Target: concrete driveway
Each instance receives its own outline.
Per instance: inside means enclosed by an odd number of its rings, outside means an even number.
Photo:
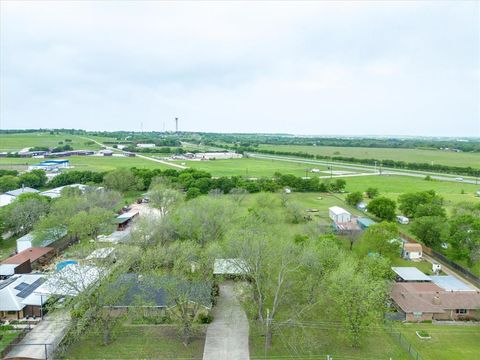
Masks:
[[[4,359],[15,358],[46,359],[53,359],[53,354],[59,344],[63,338],[67,330],[70,320],[69,312],[62,309],[49,314],[24,337],[7,355]]]
[[[214,319],[212,323],[208,325],[205,345],[204,349],[203,360],[249,360],[249,325],[246,315],[234,293],[234,282],[226,282],[220,285],[220,294],[217,304],[214,308],[213,313]]]

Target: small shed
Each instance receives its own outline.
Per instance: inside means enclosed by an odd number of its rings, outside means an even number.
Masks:
[[[407,259],[408,260],[417,261],[421,260],[423,252],[422,247],[422,245],[418,243],[404,243],[402,253],[403,258]]]
[[[336,223],[347,223],[351,221],[351,214],[346,210],[342,208],[337,206],[334,206],[329,208],[329,217]]]
[[[357,218],[357,223],[359,227],[363,230],[365,230],[372,225],[376,224],[376,222],[369,218],[363,217],[361,218]]]
[[[119,215],[115,220],[116,225],[117,223],[117,230],[121,231],[125,229],[138,214],[138,212],[130,211]]]

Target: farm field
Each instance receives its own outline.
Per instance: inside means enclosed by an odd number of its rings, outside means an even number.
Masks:
[[[258,148],[270,150],[294,152],[303,152],[316,155],[329,156],[340,156],[371,159],[372,158],[384,160],[384,159],[409,162],[432,163],[454,166],[473,167],[480,168],[480,153],[460,153],[438,150],[406,149],[380,148],[352,147],[313,146],[295,145],[274,145],[262,144]]]
[[[420,354],[424,360],[473,360],[477,359],[480,352],[480,328],[477,326],[462,326],[458,325],[452,326],[425,324],[405,324],[398,327],[405,337]],[[417,337],[415,332],[421,330],[427,331],[432,338],[428,340],[422,340]]]
[[[83,339],[74,343],[62,358],[69,359],[186,359],[201,359],[203,354],[204,340],[204,335],[202,331],[186,348],[182,343],[177,334],[178,329],[169,325],[160,326],[148,325],[143,326],[139,325],[135,326],[126,326],[121,328],[116,331],[116,335],[111,343],[105,346],[102,342],[102,336],[90,333]]]
[[[92,156],[72,156],[64,158],[70,160],[70,165],[73,166],[72,170],[108,171],[123,167],[128,168],[134,167],[141,168],[147,168],[152,169],[156,168],[167,169],[172,167],[159,163],[141,158],[121,157],[114,156],[110,157]],[[28,165],[38,163],[42,161],[42,159],[23,158],[0,158],[0,169],[8,169],[25,170]]]
[[[404,176],[368,176],[351,177],[345,178],[347,183],[346,188],[347,192],[359,191],[363,192],[369,187],[374,187],[378,188],[381,194],[396,200],[401,193],[415,192],[429,190],[434,190],[446,199],[447,210],[453,204],[465,201],[472,202],[479,202],[480,198],[475,196],[475,192],[480,189],[480,184],[478,185],[454,182],[436,181],[427,181],[420,178],[416,178]]]
[[[70,144],[74,149],[95,150],[99,150],[101,147],[97,144],[85,144],[88,140],[78,135],[62,134],[57,134],[53,135],[49,133],[19,133],[15,134],[0,134],[0,152],[7,151],[17,151],[24,148],[37,146],[52,147],[59,146],[58,142],[63,141],[63,145]],[[94,137],[95,140],[100,141],[105,141],[112,140],[112,138],[102,137]],[[70,139],[73,141],[67,144],[64,139]]]
[[[325,167],[302,164],[271,160],[261,159],[241,158],[243,159],[212,160],[206,161],[175,161],[178,163],[185,163],[186,166],[210,172],[214,176],[235,176],[258,177],[273,177],[275,172],[279,172],[283,174],[292,174],[298,176],[306,176],[306,170],[309,177],[313,175],[308,171],[313,167],[323,170],[327,170]]]

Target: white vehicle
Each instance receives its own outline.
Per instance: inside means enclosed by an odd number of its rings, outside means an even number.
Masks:
[[[400,215],[396,217],[398,223],[401,224],[405,224],[403,225],[409,224],[409,219],[407,217],[403,216],[400,216]]]
[[[454,179],[457,181],[461,181],[460,182],[464,180],[462,177],[458,177]]]

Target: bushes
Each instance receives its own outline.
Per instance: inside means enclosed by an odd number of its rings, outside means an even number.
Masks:
[[[209,314],[207,314],[201,313],[198,318],[199,323],[204,324],[210,324],[213,320],[213,315]]]

